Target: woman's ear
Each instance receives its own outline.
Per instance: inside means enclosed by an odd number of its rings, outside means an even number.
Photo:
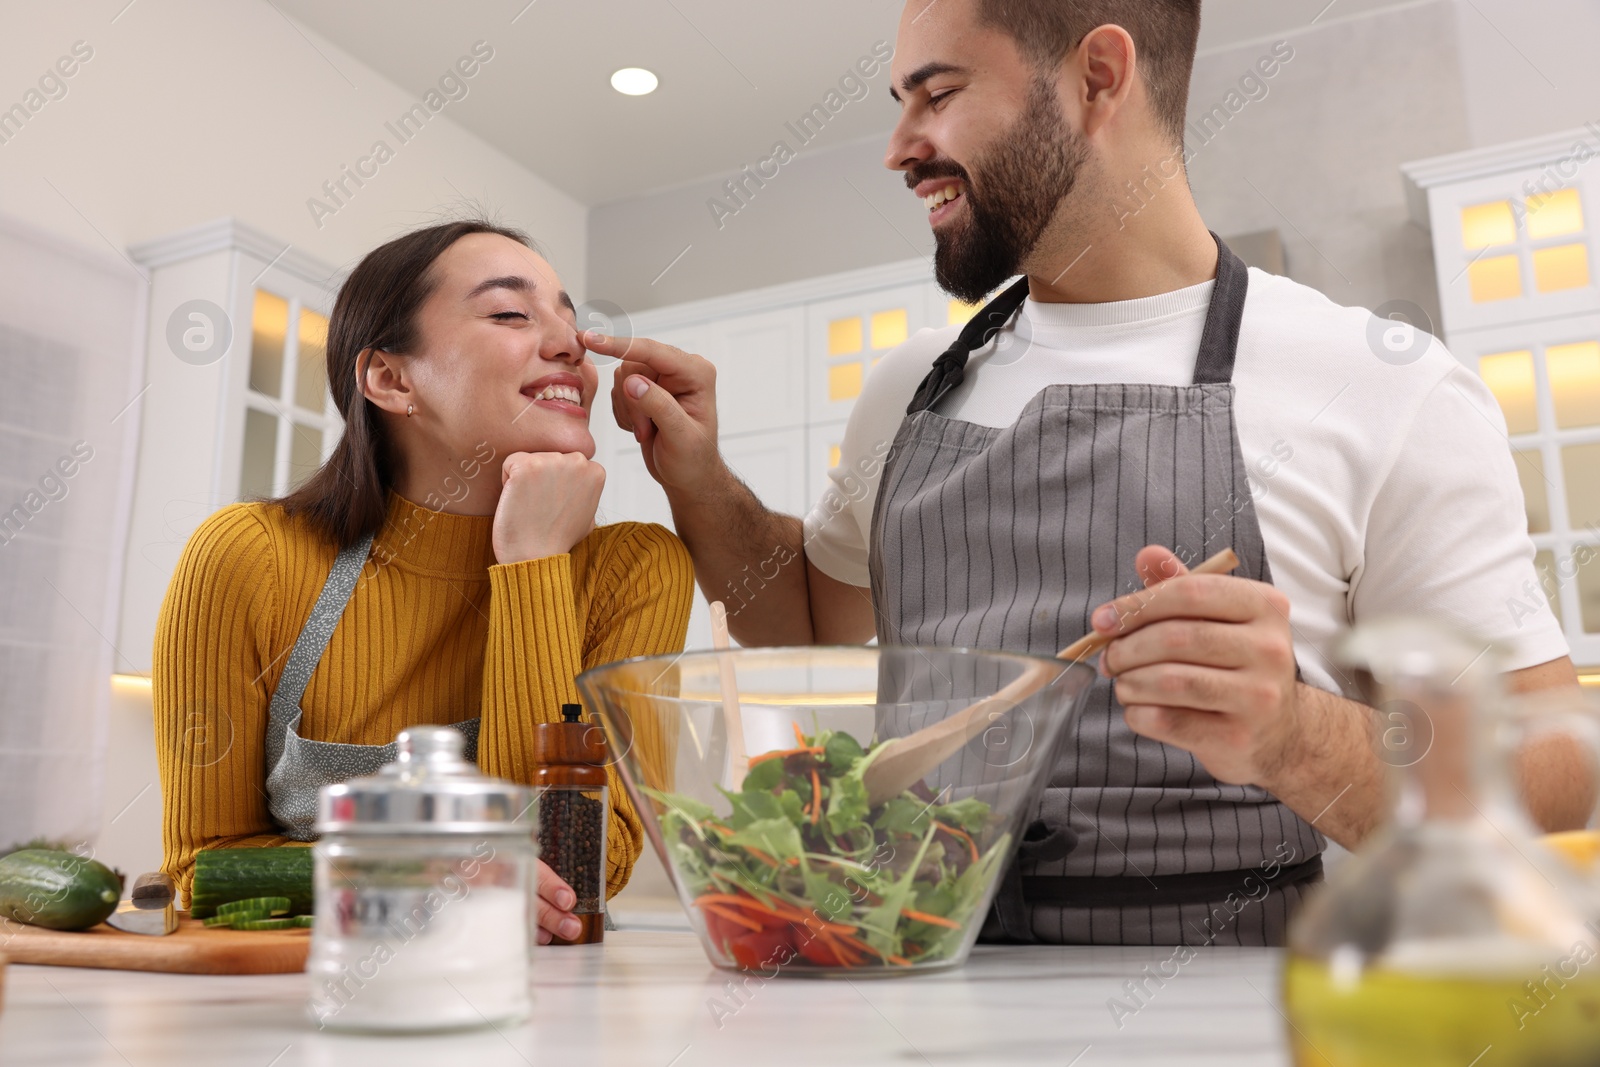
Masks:
[[[361,352],[356,362],[357,388],[380,409],[403,416],[415,402],[403,360],[383,350],[369,348]]]

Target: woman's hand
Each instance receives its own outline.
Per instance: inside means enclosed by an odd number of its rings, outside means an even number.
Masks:
[[[542,860],[538,860],[536,872],[538,899],[538,923],[537,936],[539,945],[547,945],[557,936],[569,940],[577,937],[582,931],[582,925],[570,910],[576,902],[575,892]]]
[[[596,512],[605,481],[605,469],[580,453],[540,453],[509,454],[502,464],[502,489],[494,517],[492,540],[495,556],[500,565],[566,554],[594,529]]]

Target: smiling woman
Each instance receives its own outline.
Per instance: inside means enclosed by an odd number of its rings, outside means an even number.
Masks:
[[[560,721],[560,705],[578,702],[574,676],[598,663],[682,649],[692,592],[693,573],[682,545],[663,527],[627,524],[595,528],[603,477],[588,424],[598,374],[576,332],[573,306],[553,270],[521,233],[472,220],[431,227],[393,240],[363,258],[342,288],[329,323],[326,373],[346,428],[331,458],[301,489],[281,500],[232,505],[206,520],[187,545],[162,606],[155,647],[153,693],[164,799],[164,868],[186,890],[198,850],[310,841],[318,787],[373,770],[394,757],[392,739],[409,725],[455,724],[486,773],[524,783],[532,781],[535,724]],[[607,867],[609,894],[621,889],[642,846],[641,823],[615,781]],[[571,928],[572,890],[540,864],[541,941]]]

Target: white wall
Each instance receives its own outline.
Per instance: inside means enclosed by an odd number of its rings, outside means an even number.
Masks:
[[[116,249],[230,214],[334,265],[349,265],[384,239],[428,221],[463,197],[480,199],[506,221],[529,230],[549,252],[570,291],[581,292],[586,270],[585,208],[452,121],[448,104],[404,145],[384,128],[416,100],[313,32],[288,21],[264,0],[154,0],[53,4],[0,1],[1,109],[11,107],[79,40],[94,53],[66,83],[67,95],[46,103],[0,150],[0,208],[87,243]],[[346,165],[354,165],[381,138],[395,155],[319,228],[305,203]],[[470,89],[487,89],[510,58],[498,52],[468,83]],[[471,50],[473,40],[436,42],[440,70]]]
[[[1390,299],[1409,299],[1434,312],[1437,302],[1428,236],[1405,221],[1400,162],[1572,127],[1600,117],[1600,67],[1590,54],[1600,35],[1600,5],[1591,0],[1550,0],[1533,8],[1513,0],[1434,0],[1380,5],[1367,1],[1333,6],[1312,26],[1306,24],[1325,4],[1276,5],[1259,19],[1261,42],[1204,48],[1196,61],[1190,115],[1211,107],[1275,38],[1289,39],[1297,55],[1270,84],[1267,98],[1249,104],[1197,158],[1190,170],[1199,205],[1214,229],[1229,234],[1275,227],[1286,241],[1289,275],[1321,289],[1342,303],[1374,306]],[[906,195],[900,177],[880,167],[886,135],[803,155],[718,231],[705,204],[727,174],[645,197],[595,206],[589,216],[590,291],[634,311],[929,254],[933,246],[920,205]],[[1205,39],[1238,39],[1256,15],[1237,4],[1217,10],[1224,23]],[[693,247],[659,282],[651,280],[690,243]]]

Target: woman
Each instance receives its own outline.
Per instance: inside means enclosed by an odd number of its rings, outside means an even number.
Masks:
[[[187,893],[197,850],[310,840],[317,786],[374,769],[391,757],[395,734],[411,724],[448,723],[463,729],[484,773],[529,783],[534,724],[560,720],[560,706],[578,700],[574,677],[589,666],[683,648],[694,579],[685,548],[665,528],[635,524],[594,527],[604,476],[587,421],[599,378],[576,332],[574,307],[551,268],[519,232],[472,220],[430,227],[389,242],[366,256],[342,287],[329,322],[327,375],[346,427],[335,453],[300,489],[280,500],[229,506],[205,521],[186,546],[161,610],[154,656],[154,706],[164,802],[164,868]],[[612,781],[607,895],[624,886],[642,845],[642,825],[618,781]],[[572,889],[540,863],[540,942],[576,934]]]

